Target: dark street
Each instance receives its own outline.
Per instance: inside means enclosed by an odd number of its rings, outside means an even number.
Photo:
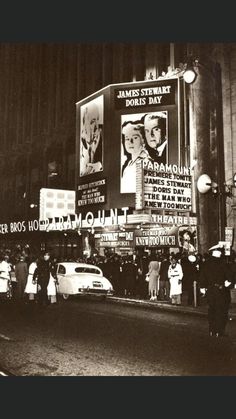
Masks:
[[[129,307],[111,302],[78,298],[66,301],[60,300],[58,305],[41,308],[37,305],[33,306],[25,305],[18,307],[11,302],[1,303],[0,310],[0,364],[3,370],[19,376],[228,376],[236,375],[236,356],[235,352],[236,338],[234,320],[228,323],[227,331],[228,337],[218,339],[208,337],[207,317],[181,313],[171,313],[162,309],[151,310],[138,307]]]

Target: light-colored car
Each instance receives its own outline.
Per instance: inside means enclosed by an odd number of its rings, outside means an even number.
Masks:
[[[112,285],[108,279],[104,277],[101,269],[93,265],[83,263],[71,262],[63,262],[57,264],[57,277],[58,281],[57,292],[65,299],[72,295],[94,295],[105,296],[113,294],[113,289]]]
[[[0,294],[6,294],[8,293],[10,288],[9,285],[9,281],[7,279],[3,278],[0,277]]]

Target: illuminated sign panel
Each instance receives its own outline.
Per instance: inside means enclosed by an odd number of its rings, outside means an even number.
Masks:
[[[135,245],[138,246],[145,246],[149,247],[164,246],[169,246],[174,247],[178,245],[178,236],[177,234],[178,230],[177,226],[172,228],[159,228],[155,230],[149,229],[151,230],[146,230],[139,232],[141,233],[136,232]]]
[[[136,205],[136,209],[141,209],[148,208],[172,211],[184,211],[188,212],[192,210],[192,206],[191,187],[192,183],[190,169],[185,167],[179,167],[175,165],[160,164],[144,161],[137,164],[137,182]]]
[[[171,105],[175,105],[176,80],[167,80],[163,81],[156,81],[155,84],[150,87],[145,87],[127,88],[127,87],[115,89],[114,93],[114,97],[115,105],[116,109],[121,109],[133,107],[156,106]]]
[[[113,247],[128,247],[133,246],[134,240],[134,232],[132,231],[110,231],[108,232],[99,234],[95,234],[95,240],[96,246],[101,247],[108,247],[106,248]]]
[[[78,185],[77,202],[78,207],[85,207],[99,203],[103,203],[104,204],[106,200],[106,179],[102,179],[94,182],[90,182],[86,184]]]
[[[65,190],[46,188],[40,188],[40,211],[39,216],[40,220],[43,220],[51,218],[65,216],[75,214],[75,191],[71,190]]]
[[[196,226],[173,226],[169,227],[165,226],[161,227],[157,226],[149,229],[135,230],[135,246],[156,247],[180,247],[184,251],[188,253],[196,251],[197,241],[197,231]]]

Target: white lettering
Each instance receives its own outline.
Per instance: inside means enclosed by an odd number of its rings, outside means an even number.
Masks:
[[[28,224],[28,230],[31,231],[35,231],[39,230],[39,221],[37,220],[31,220],[33,221],[29,221]]]
[[[104,226],[105,224],[105,210],[99,210],[98,213],[98,221],[100,225]],[[102,212],[102,217],[101,215]]]
[[[137,106],[146,105],[146,98],[141,98],[137,99],[138,98],[134,99],[126,99],[125,104],[126,107],[133,106]]]
[[[118,223],[118,213],[117,209],[111,209],[110,211],[111,223],[115,225],[119,224]]]
[[[149,97],[148,103],[149,105],[156,104],[160,104],[161,102],[162,96],[157,96],[153,97]]]
[[[0,234],[7,234],[8,232],[8,225],[6,224],[0,224]]]
[[[88,212],[85,217],[85,220],[88,225],[92,227],[94,223],[94,214],[92,212]]]

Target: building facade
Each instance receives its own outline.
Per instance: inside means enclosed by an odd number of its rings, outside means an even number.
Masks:
[[[194,183],[192,190],[193,212],[197,219],[197,247],[200,252],[205,252],[212,245],[225,238],[225,227],[235,228],[236,191],[232,186],[233,175],[236,171],[236,124],[235,120],[236,110],[236,44],[176,44],[150,43],[146,44],[116,43],[93,43],[89,44],[0,44],[0,64],[1,68],[0,89],[1,158],[0,163],[0,215],[1,225],[6,225],[23,220],[39,219],[40,189],[47,188],[77,190],[76,145],[76,103],[109,85],[140,82],[150,82],[175,75],[190,56],[197,64],[195,68],[197,75],[196,81],[190,85],[183,83],[183,100],[180,107],[181,137],[180,163],[192,168]],[[75,232],[71,235],[67,232],[55,232],[50,234],[51,246],[58,245],[59,253],[77,257],[84,240]],[[216,193],[211,190],[205,194],[199,193],[197,187],[198,178],[204,173],[209,175],[212,181],[217,184]],[[16,231],[12,233],[7,230],[1,236],[1,240],[30,240],[32,235],[23,235],[24,231]],[[45,242],[45,235],[38,232],[36,240]]]

